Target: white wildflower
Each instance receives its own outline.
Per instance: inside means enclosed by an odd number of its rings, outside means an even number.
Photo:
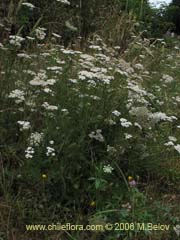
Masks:
[[[98,129],[94,132],[94,131],[89,134],[89,137],[96,140],[100,142],[104,142],[104,138],[102,134],[102,130]]]
[[[53,91],[49,88],[47,87],[42,90],[46,93],[51,93]]]
[[[40,70],[40,71],[34,78],[34,79],[29,82],[30,85],[35,86],[46,86],[46,81],[45,81],[47,78],[46,72],[44,70]]]
[[[46,110],[55,111],[53,110],[58,110],[58,107],[53,105],[49,105],[49,103],[48,102],[44,102],[42,105]]]
[[[180,153],[180,144],[176,144],[178,145],[174,146],[175,150],[179,152],[177,153]]]
[[[31,58],[28,54],[22,53],[20,53],[16,55],[20,58],[31,59]]]
[[[171,141],[168,142],[163,145],[168,146],[174,146],[174,143]]]
[[[33,158],[34,150],[34,148],[30,147],[28,147],[25,151],[26,155],[25,153],[25,158],[29,159]]]
[[[156,122],[154,123],[158,123],[160,121],[166,121],[173,122],[171,121],[176,120],[178,119],[174,116],[168,116],[164,113],[160,112],[157,112],[150,114],[149,117],[150,118],[154,121]]]
[[[57,80],[55,79],[48,79],[45,84],[46,85],[54,85],[55,84]]]
[[[63,3],[69,5],[70,5],[70,2],[67,0],[57,0],[55,1]]]
[[[69,113],[69,111],[68,110],[64,108],[65,109],[61,109],[61,113],[62,112],[66,115],[70,114]]]
[[[125,134],[125,139],[127,139],[127,140],[133,137],[131,134],[125,133],[124,136]]]
[[[110,119],[109,118],[108,122],[110,126],[116,125],[116,122],[114,120]]]
[[[33,134],[32,132],[29,138],[29,142],[31,146],[35,145],[33,146],[39,146],[43,138],[43,133],[35,132]]]
[[[163,74],[162,79],[163,82],[168,83],[172,82],[174,80],[173,77],[166,74]]]
[[[135,68],[139,70],[143,70],[144,68],[142,64],[138,63],[134,65],[134,69]]]
[[[115,110],[111,113],[116,116],[117,116],[117,117],[121,115],[121,113],[117,110]]]
[[[30,122],[26,121],[19,121],[17,122],[20,126],[20,131],[26,130],[30,129],[31,125],[30,126]]]
[[[107,146],[107,152],[112,154],[117,152],[116,148],[112,146],[108,145]]]
[[[9,41],[11,45],[13,45],[17,47],[21,47],[21,44],[25,39],[19,36],[15,35],[10,35],[9,39],[10,37],[10,40]]]
[[[37,39],[42,40],[46,37],[45,29],[46,30],[45,28],[40,28],[40,27],[35,30],[35,35]]]
[[[32,10],[36,7],[32,4],[27,2],[23,2],[25,3],[22,3],[22,5],[27,7],[31,10]]]
[[[75,84],[78,83],[77,79],[69,79],[70,82]]]
[[[127,120],[128,119],[122,118],[120,119],[121,125],[122,126],[127,128],[133,125],[132,124],[132,123]]]
[[[173,142],[176,142],[178,140],[173,136],[169,136],[168,139]]]
[[[61,71],[62,69],[62,67],[58,66],[54,66],[50,67],[47,67],[47,70],[56,71]]]
[[[114,170],[113,166],[112,168],[110,164],[107,165],[104,165],[103,168],[104,173],[112,173],[113,169]]]
[[[10,93],[8,97],[10,98],[14,98],[15,99],[15,103],[19,104],[20,103],[24,101],[25,100],[25,96],[24,98],[25,94],[24,91],[18,90],[20,89],[16,89],[14,90]]]
[[[55,156],[56,154],[55,153],[55,149],[51,147],[47,147],[46,150],[46,156]]]
[[[89,48],[92,49],[100,51],[103,49],[99,46],[97,45],[90,45]]]

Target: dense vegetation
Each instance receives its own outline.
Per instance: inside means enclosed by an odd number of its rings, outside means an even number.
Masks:
[[[0,155],[0,240],[64,240],[68,239],[81,240],[167,240],[178,239],[179,231],[180,171],[179,157],[180,151],[180,81],[180,47],[178,36],[180,29],[179,22],[180,6],[179,1],[173,0],[169,6],[163,6],[159,9],[152,8],[146,0],[97,0],[57,0],[51,1],[43,0],[26,2],[22,0],[8,0],[0,2],[0,37]],[[58,223],[65,224],[102,225],[103,229],[95,231],[50,230],[36,229],[28,231],[27,226],[33,224],[52,225]],[[169,230],[152,231],[146,223],[169,225]],[[108,223],[129,223],[126,229],[107,229]],[[137,223],[145,223],[145,229],[138,229]]]

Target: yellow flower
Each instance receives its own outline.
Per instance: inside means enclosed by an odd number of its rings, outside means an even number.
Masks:
[[[90,206],[93,207],[97,204],[96,203],[95,201],[91,201]]]
[[[44,173],[41,175],[42,179],[46,179],[47,178],[47,174]]]
[[[128,176],[128,181],[134,180],[133,179],[133,177],[132,176]]]

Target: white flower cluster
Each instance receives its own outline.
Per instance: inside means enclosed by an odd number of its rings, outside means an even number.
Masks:
[[[62,70],[62,67],[58,66],[51,66],[53,67],[48,67],[47,70],[58,72]]]
[[[126,127],[127,128],[133,125],[132,124],[131,122],[130,122],[126,119],[125,118],[121,118],[120,120],[121,124],[122,127]]]
[[[106,165],[103,166],[103,171],[106,173],[112,173],[113,169],[114,170],[113,166],[112,168],[110,164]]]
[[[178,145],[174,146],[175,150],[179,152],[177,153],[180,153],[180,144],[176,144]]]
[[[55,1],[63,3],[69,5],[70,5],[70,2],[67,0],[57,0]]]
[[[110,119],[105,121],[111,126],[117,125],[116,124],[116,122],[112,119]]]
[[[25,151],[26,155],[25,153],[25,158],[29,159],[33,158],[34,150],[34,148],[30,147],[28,147]]]
[[[38,74],[34,77],[34,79],[29,82],[30,85],[35,86],[45,86],[46,82],[45,80],[47,79],[47,76],[45,71],[44,70],[40,70]]]
[[[129,100],[128,98],[128,102],[127,107],[129,110],[130,106],[131,108],[134,102],[138,103],[142,103],[147,106],[149,103],[146,99],[145,97],[150,97],[148,98],[153,99],[156,97],[150,93],[149,93],[135,82],[133,81],[129,81],[128,84],[127,89],[129,89],[128,96]]]
[[[94,133],[94,131],[89,134],[88,136],[91,138],[96,140],[100,142],[104,142],[104,138],[102,134],[102,130],[101,129],[97,129]]]
[[[119,111],[115,110],[111,113],[116,116],[117,116],[117,117],[121,115],[121,113]]]
[[[26,130],[30,129],[31,125],[30,126],[30,122],[26,121],[19,121],[17,122],[20,126],[20,131]]]
[[[22,5],[27,7],[31,10],[32,10],[36,7],[32,4],[27,2],[23,2],[25,3],[22,3]]]
[[[175,137],[171,136],[168,137],[169,141],[163,145],[168,146],[173,146],[175,150],[179,153],[180,153],[180,144],[175,145],[175,142],[177,142],[177,139]]]
[[[55,156],[55,149],[51,147],[47,147],[46,150],[47,148],[46,155],[47,156]]]
[[[130,115],[133,115],[137,117],[137,119],[148,119],[150,114],[152,113],[148,110],[148,108],[144,106],[140,106],[142,107],[132,107],[129,111]]]
[[[92,49],[99,51],[103,50],[102,49],[100,46],[96,45],[90,45],[89,48]]]
[[[52,86],[56,83],[57,80],[55,79],[48,79],[47,81],[47,76],[46,71],[42,70],[40,70],[38,74],[34,76],[36,77],[32,78],[34,79],[30,81],[29,84],[33,86],[40,86],[45,87],[49,85]],[[48,93],[49,91],[49,90],[52,91],[48,88]]]
[[[19,53],[18,52],[17,57],[27,59],[32,59],[30,58],[32,57],[27,54],[23,53]]]
[[[58,107],[53,105],[49,105],[49,103],[48,102],[44,102],[42,105],[46,110],[55,111],[53,110],[58,110]]]
[[[177,117],[173,116],[168,116],[164,113],[160,112],[154,112],[156,113],[152,113],[149,115],[149,119],[150,118],[156,123],[158,123],[160,121],[166,121],[173,122],[173,120],[177,120]]]
[[[40,27],[35,30],[35,35],[37,39],[41,40],[45,39],[46,35],[45,30],[47,29],[43,28],[40,28]]]
[[[173,77],[165,74],[163,74],[162,79],[162,81],[166,83],[170,83],[174,80]]]
[[[112,80],[115,78],[112,76],[105,75],[104,68],[93,68],[89,71],[85,70],[80,71],[79,74],[79,79],[82,80],[88,80],[88,83],[92,84],[93,82],[93,85],[96,85],[96,82],[93,80],[98,80],[103,83],[106,84],[110,84],[111,80]]]
[[[9,39],[10,37],[9,43],[14,46],[19,47],[21,47],[21,44],[25,39],[19,36],[15,35],[10,35]]]
[[[107,146],[107,152],[111,154],[118,152],[117,151],[115,147],[108,145]]]
[[[144,68],[142,64],[138,63],[134,65],[134,69],[135,68],[139,70],[144,70]]]
[[[176,142],[177,140],[174,136],[170,136],[167,138],[171,141]]]
[[[124,134],[125,136],[126,141],[127,140],[133,137],[131,134],[126,133]]]
[[[61,112],[65,113],[64,114],[64,115],[68,115],[69,113],[68,109],[64,109],[66,108],[62,109],[61,108]]]
[[[31,133],[29,140],[31,146],[39,146],[41,142],[43,137],[43,133],[35,132],[33,133]]]
[[[14,90],[10,93],[8,97],[10,98],[14,98],[15,99],[15,103],[19,104],[20,103],[24,101],[25,99],[24,95],[26,94],[22,91],[18,89],[16,89]]]

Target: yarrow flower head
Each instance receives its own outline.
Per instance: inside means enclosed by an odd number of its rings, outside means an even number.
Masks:
[[[29,84],[33,86],[46,86],[46,82],[47,76],[46,72],[44,70],[40,70],[38,74],[33,78],[34,79],[30,81]]]
[[[143,70],[144,68],[142,64],[138,63],[134,65],[134,69],[135,68],[139,70]]]
[[[30,122],[26,121],[19,121],[17,122],[20,126],[20,131],[26,130],[30,129],[31,125],[30,126]]]
[[[70,5],[70,2],[67,0],[57,0],[55,1],[63,3],[69,5]]]
[[[25,39],[17,35],[10,35],[9,39],[10,38],[9,42],[12,46],[13,45],[17,47],[21,47],[21,44]]]
[[[121,115],[121,113],[117,110],[115,110],[111,113],[116,116],[117,116],[117,117]]]
[[[25,3],[22,3],[22,5],[27,7],[31,10],[32,10],[36,7],[32,4],[27,2],[23,2]]]
[[[125,139],[127,139],[127,140],[133,137],[131,134],[125,133],[124,136],[125,134]]]
[[[165,74],[163,74],[162,79],[162,81],[166,83],[170,83],[174,80],[172,76]]]
[[[33,147],[28,147],[25,151],[26,155],[25,153],[25,158],[29,159],[33,158],[33,156],[34,152],[35,152]]]
[[[95,133],[94,131],[89,134],[89,137],[96,140],[100,142],[104,142],[104,138],[102,134],[102,130],[101,129],[97,129]]]
[[[180,144],[176,144],[178,145],[174,146],[175,150],[179,153],[180,153]]]
[[[53,105],[49,105],[49,103],[48,102],[44,102],[42,105],[46,110],[55,111],[53,110],[58,110],[58,107]]]
[[[110,164],[106,165],[103,166],[103,171],[106,173],[112,173],[113,169],[114,170],[113,166],[112,168]]]
[[[25,99],[24,95],[26,94],[22,91],[18,89],[13,90],[9,95],[9,98],[14,98],[15,99],[15,103],[19,104],[20,103],[24,101]]]
[[[173,116],[168,116],[164,113],[160,112],[156,112],[149,115],[150,120],[151,119],[156,123],[158,123],[160,121],[166,121],[173,122],[173,120],[177,120],[177,117]]]
[[[46,156],[51,156],[52,157],[56,155],[55,153],[55,149],[51,147],[47,147],[46,149],[47,151],[46,152]]]
[[[122,118],[120,119],[121,125],[122,126],[127,128],[133,125],[132,124],[132,123],[127,120],[128,119]]]
[[[113,154],[117,152],[116,148],[112,146],[108,145],[107,146],[107,152],[111,154]]]
[[[41,142],[43,137],[43,133],[35,132],[33,133],[31,133],[29,140],[31,146],[35,145],[33,146],[39,146]]]
[[[41,40],[45,39],[46,35],[45,30],[47,29],[43,28],[40,28],[40,27],[35,30],[35,35],[37,39]]]

